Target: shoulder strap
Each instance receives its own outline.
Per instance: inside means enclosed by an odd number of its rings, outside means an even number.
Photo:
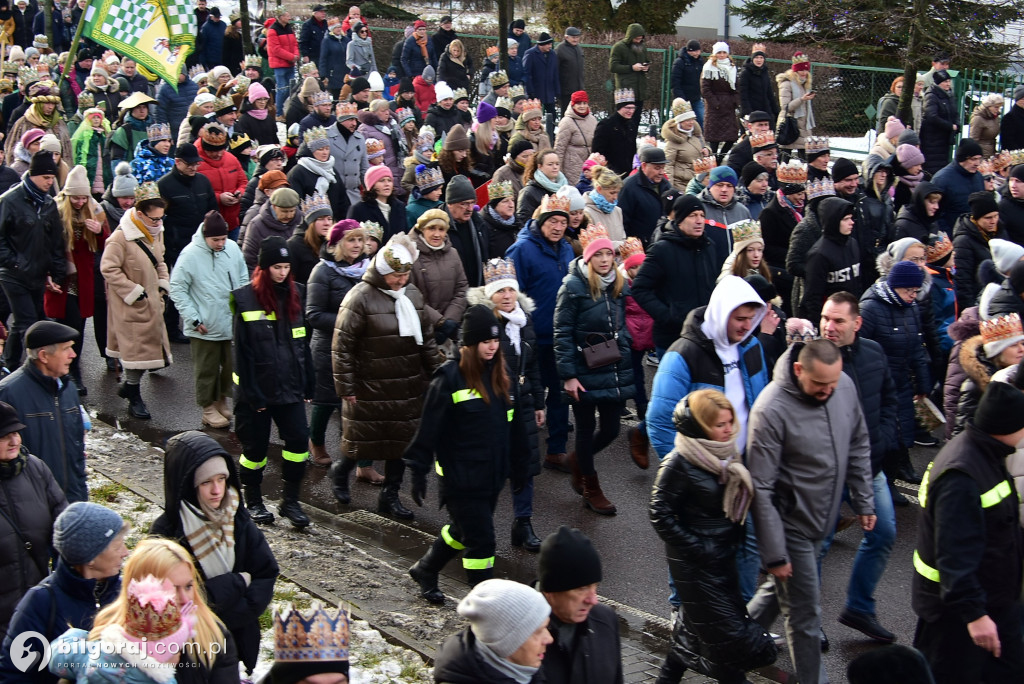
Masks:
[[[132,241],[140,247],[155,268],[158,266],[158,262],[152,252],[145,243],[143,238]]]
[[[49,569],[40,563],[36,555],[32,553],[33,545],[31,541],[27,539],[20,528],[9,514],[0,506],[0,514],[12,528],[22,543],[23,547],[43,577],[49,576]]]

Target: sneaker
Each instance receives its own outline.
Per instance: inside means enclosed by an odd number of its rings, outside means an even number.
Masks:
[[[658,367],[660,360],[655,352],[648,352],[644,357],[643,362],[647,365],[653,367]]]
[[[939,440],[937,439],[928,432],[922,429],[918,429],[915,433],[915,437],[914,441],[915,445],[925,447],[937,447],[939,444]]]
[[[635,420],[636,416],[627,406],[623,405],[620,414],[620,418],[623,420]]]
[[[838,618],[838,622],[843,625],[849,627],[858,631],[870,638],[881,643],[890,644],[896,641],[896,636],[890,631],[884,628],[878,621],[875,615],[864,613],[855,612],[845,608]]]

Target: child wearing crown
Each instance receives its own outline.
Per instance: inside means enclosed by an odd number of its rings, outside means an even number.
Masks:
[[[631,356],[634,378],[635,392],[634,401],[639,419],[639,424],[628,432],[631,455],[635,463],[642,469],[649,467],[649,455],[650,443],[646,430],[645,418],[648,401],[646,390],[643,360],[645,355],[654,351],[653,329],[654,321],[650,314],[639,305],[631,295],[625,295],[625,312],[626,326],[631,336]],[[622,260],[619,269],[627,284],[631,286],[645,258],[644,247],[637,237],[629,237],[618,248]]]

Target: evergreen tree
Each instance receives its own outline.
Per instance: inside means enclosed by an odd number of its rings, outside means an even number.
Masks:
[[[546,20],[552,31],[552,35],[559,35],[570,25],[578,27],[584,30],[604,32],[610,30],[624,31],[629,23],[640,23],[648,34],[676,34],[675,23],[697,0],[660,0],[656,3],[649,0],[626,0],[613,7],[611,0],[546,0]]]

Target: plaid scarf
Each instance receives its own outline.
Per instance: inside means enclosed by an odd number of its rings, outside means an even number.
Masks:
[[[183,499],[180,504],[180,514],[187,541],[207,578],[220,576],[233,570],[235,559],[234,520],[239,504],[239,494],[235,488],[228,486],[224,500],[218,509],[212,509],[200,503],[200,508]]]

